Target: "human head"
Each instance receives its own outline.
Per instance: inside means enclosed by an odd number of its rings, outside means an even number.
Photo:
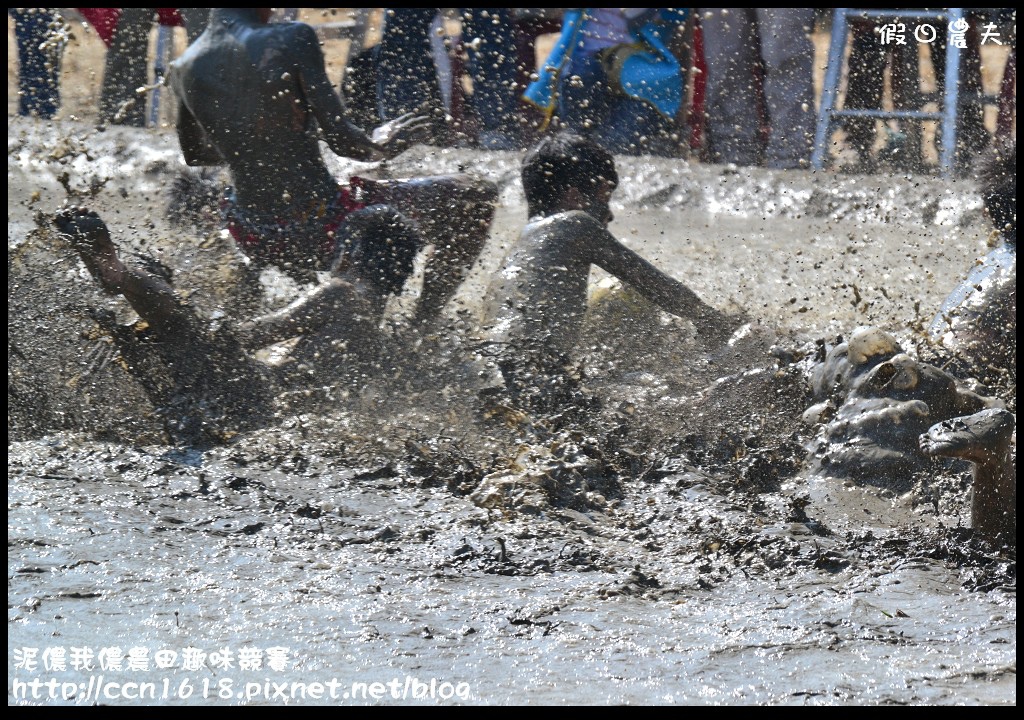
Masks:
[[[618,177],[612,155],[591,139],[570,132],[560,132],[543,138],[525,157],[522,165],[521,176],[530,216],[549,215],[572,208],[566,206],[567,196],[577,192],[586,207],[582,207],[603,222],[611,221],[611,214],[607,207],[607,194],[618,185]]]
[[[1001,232],[1006,242],[1015,246],[1016,214],[1016,183],[1015,142],[1007,145],[998,145],[993,148],[980,166],[979,179],[985,209],[995,228]]]
[[[354,271],[358,278],[369,282],[383,296],[401,293],[406,281],[413,271],[415,258],[423,242],[411,222],[392,208],[381,205],[374,205],[353,213],[342,226],[338,240],[338,256],[332,268],[333,274],[338,274],[345,270]]]

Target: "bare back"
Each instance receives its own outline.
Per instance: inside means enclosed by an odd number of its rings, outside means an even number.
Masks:
[[[505,258],[503,266],[489,288],[487,300],[490,331],[493,340],[516,346],[522,343],[550,342],[560,350],[569,350],[578,334],[586,308],[591,259],[577,250],[608,231],[585,212],[575,211],[533,220],[525,226],[518,240]]]
[[[337,185],[321,157],[317,127],[333,151],[348,157],[369,158],[374,147],[369,138],[347,120],[340,100],[326,75],[324,60],[315,31],[304,23],[264,24],[253,9],[213,9],[206,31],[172,64],[169,81],[180,101],[179,136],[188,165],[228,164],[240,208],[260,218],[294,217],[336,197]]]

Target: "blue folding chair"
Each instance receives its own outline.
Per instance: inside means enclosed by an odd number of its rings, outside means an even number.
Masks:
[[[849,8],[835,8],[826,73],[824,80],[811,165],[818,170],[823,168],[836,120],[845,117],[863,117],[887,119],[933,120],[939,122],[941,127],[940,157],[939,161],[942,177],[952,174],[957,134],[957,113],[959,97],[960,48],[954,45],[946,46],[943,92],[940,111],[865,109],[835,109],[845,62],[849,30],[849,17],[868,18],[940,21],[944,27],[963,19],[963,8],[946,8],[932,11],[920,9],[900,9],[884,10]],[[938,41],[945,42],[946,34],[940,31]]]

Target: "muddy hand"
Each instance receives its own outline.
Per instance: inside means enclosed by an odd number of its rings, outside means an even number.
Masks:
[[[109,231],[105,223],[95,212],[82,207],[70,206],[56,212],[53,218],[53,223],[57,229],[74,248],[81,251],[93,249],[95,244],[110,241]]]
[[[414,144],[425,141],[429,137],[430,127],[430,121],[428,117],[411,113],[406,114],[385,123],[373,130],[372,137],[373,141],[387,158],[393,158]]]
[[[119,259],[107,226],[97,213],[82,207],[70,206],[60,210],[53,216],[53,222],[58,231],[79,255],[89,271],[107,293],[116,295],[121,294],[125,268]]]

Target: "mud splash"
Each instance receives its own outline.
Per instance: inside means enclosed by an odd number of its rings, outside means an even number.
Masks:
[[[388,372],[366,385],[314,388],[282,397],[276,423],[217,448],[166,445],[161,420],[96,325],[97,310],[131,321],[124,305],[101,296],[58,238],[34,229],[34,212],[51,212],[64,200],[60,172],[108,218],[119,243],[159,258],[211,322],[280,305],[296,288],[283,278],[266,275],[264,298],[237,297],[238,257],[220,235],[174,229],[165,221],[165,189],[179,168],[173,137],[128,131],[94,132],[76,124],[38,126],[13,119],[9,137],[9,703],[41,703],[15,694],[13,681],[39,675],[79,684],[91,674],[73,669],[35,674],[15,665],[15,650],[34,647],[289,648],[286,670],[149,670],[147,681],[234,682],[229,698],[166,697],[170,704],[280,703],[280,698],[234,696],[248,682],[388,682],[395,678],[469,683],[471,703],[904,704],[1015,704],[1016,557],[976,540],[968,529],[969,465],[935,460],[928,484],[890,495],[840,483],[821,492],[804,470],[810,368],[820,347],[860,324],[881,324],[911,349],[948,290],[987,246],[972,189],[926,179],[857,178],[688,166],[677,161],[622,158],[614,233],[720,308],[743,307],[755,318],[746,335],[710,356],[691,327],[644,307],[594,271],[596,302],[580,356],[581,396],[565,412],[529,413],[488,392],[487,362],[475,335],[485,283],[524,220],[516,154],[417,149],[385,169],[339,163],[335,171],[405,175],[472,169],[499,183],[502,201],[491,242],[451,311],[448,327],[389,357]],[[102,673],[110,680],[140,679],[124,669]],[[340,702],[439,702],[389,697]],[[59,703],[91,703],[80,691]],[[398,323],[409,298],[392,308]]]

